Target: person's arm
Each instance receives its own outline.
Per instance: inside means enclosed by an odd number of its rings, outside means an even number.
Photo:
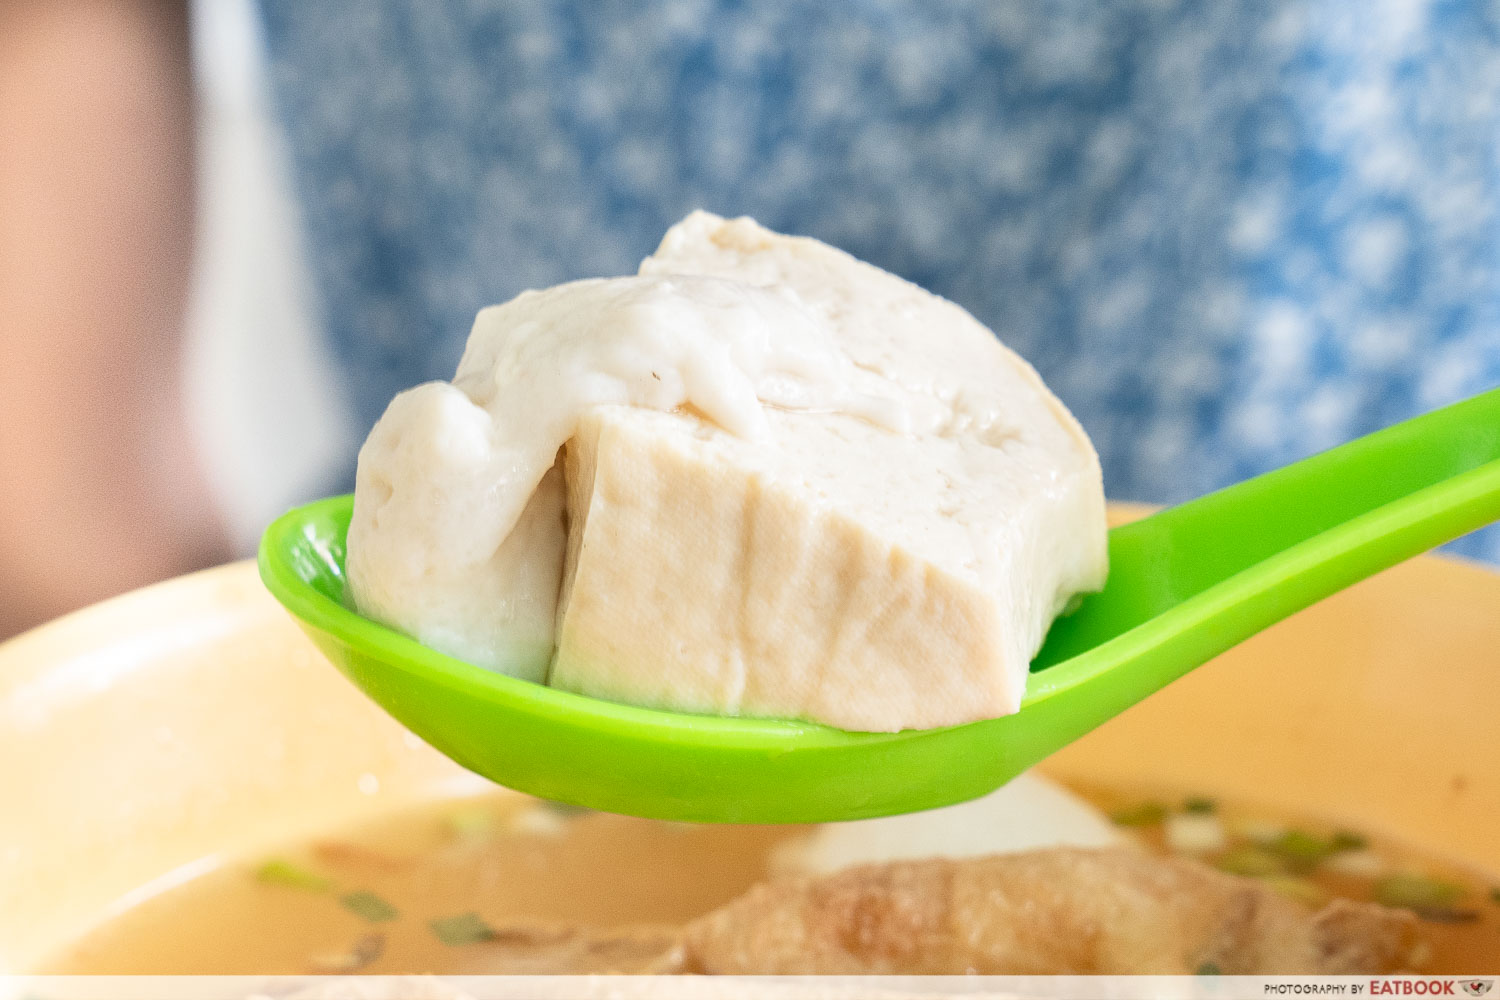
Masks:
[[[180,389],[182,331],[193,231],[193,121],[187,14],[184,2],[0,1],[0,637],[115,592],[218,560],[226,554],[224,535],[193,457]]]

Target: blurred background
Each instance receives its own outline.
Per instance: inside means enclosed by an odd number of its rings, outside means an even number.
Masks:
[[[1093,436],[1114,498],[1173,503],[1500,383],[1500,5],[1474,2],[1283,0],[1208,4],[1179,0],[808,4],[689,1],[611,4],[220,1],[7,3],[0,11],[0,637],[123,589],[250,552],[265,522],[292,504],[351,487],[356,447],[395,391],[452,373],[475,310],[531,286],[632,270],[672,222],[696,206],[824,239],[964,304],[1035,365]],[[1500,560],[1500,532],[1458,542],[1457,553]]]

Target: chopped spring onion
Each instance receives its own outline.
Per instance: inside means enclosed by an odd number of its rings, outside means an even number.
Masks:
[[[1217,809],[1217,802],[1210,798],[1198,796],[1186,798],[1183,805],[1183,812],[1190,814],[1214,814]]]
[[[1326,839],[1301,830],[1291,829],[1263,845],[1284,858],[1291,869],[1300,872],[1309,872],[1330,859],[1347,852],[1363,851],[1369,845],[1365,837],[1346,831],[1341,831]]]
[[[1330,841],[1330,846],[1333,852],[1358,851],[1368,848],[1368,839],[1361,834],[1345,830],[1335,831]]]
[[[1491,902],[1500,905],[1500,886],[1497,886],[1490,889],[1489,896]]]
[[[1314,907],[1320,907],[1328,901],[1328,894],[1312,882],[1292,876],[1274,876],[1266,879],[1266,884],[1283,895]]]
[[[1220,967],[1217,963],[1210,961],[1205,961],[1198,966],[1196,970],[1196,975],[1205,976],[1216,976],[1222,974]]]
[[[1373,895],[1375,901],[1387,906],[1419,910],[1448,908],[1465,894],[1461,887],[1451,883],[1408,873],[1391,875],[1381,880],[1374,886]]]
[[[1292,869],[1306,872],[1316,867],[1333,852],[1331,842],[1299,830],[1292,829],[1288,831],[1267,847],[1284,858]]]
[[[332,880],[284,859],[273,859],[265,862],[254,873],[255,879],[261,883],[299,889],[312,892],[326,892],[332,887]]]
[[[1166,818],[1168,811],[1164,805],[1158,802],[1145,802],[1113,812],[1110,817],[1113,823],[1122,826],[1146,826],[1159,824]]]
[[[1286,867],[1284,859],[1271,851],[1254,845],[1242,845],[1231,849],[1214,862],[1216,868],[1231,874],[1254,877],[1267,877],[1286,874]]]
[[[399,911],[383,898],[369,891],[360,890],[347,893],[340,897],[340,903],[352,912],[368,921],[375,923],[396,920],[399,916]]]
[[[493,940],[497,936],[496,931],[475,913],[470,912],[450,917],[431,920],[428,926],[442,943],[449,946],[460,946]]]

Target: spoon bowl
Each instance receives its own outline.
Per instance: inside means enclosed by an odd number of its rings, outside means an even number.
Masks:
[[[370,697],[424,740],[462,765],[500,784],[546,798],[612,812],[694,822],[806,823],[856,819],[933,808],[982,795],[1228,648],[1290,614],[1391,565],[1500,519],[1500,393],[1499,388],[1111,531],[1109,583],[1054,625],[1037,658],[1019,714],[954,727],[889,733],[851,733],[805,722],[727,718],[666,712],[603,701],[508,677],[455,659],[356,613],[347,595],[343,556],[353,497],[334,497],[295,509],[272,523],[263,537],[258,560],[263,581],[337,667]]]

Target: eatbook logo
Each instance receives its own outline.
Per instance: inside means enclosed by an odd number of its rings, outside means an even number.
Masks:
[[[1494,980],[1476,980],[1465,981],[1461,983],[1462,988],[1466,994],[1475,997],[1479,997],[1484,996],[1490,992],[1493,986]]]

